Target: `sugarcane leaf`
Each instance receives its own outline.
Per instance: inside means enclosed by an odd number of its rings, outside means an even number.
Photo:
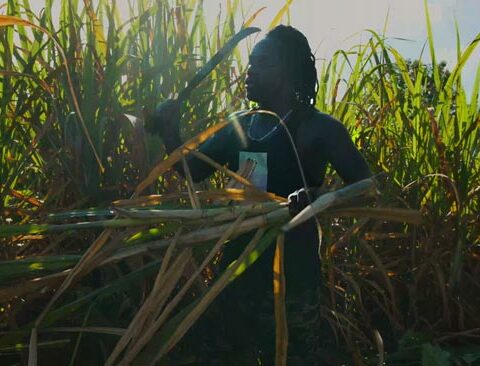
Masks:
[[[138,282],[154,274],[160,266],[161,261],[154,261],[107,284],[103,287],[96,290],[92,291],[81,297],[57,308],[48,313],[42,323],[42,328],[47,328],[61,320],[68,318],[71,314],[82,311],[82,309],[86,309],[86,305],[92,302],[100,301],[118,292],[126,289],[135,287]],[[0,347],[7,347],[20,341],[24,335],[29,333],[34,324],[33,322],[20,328],[18,332],[0,338]]]
[[[281,22],[283,17],[287,14],[288,14],[290,7],[293,2],[293,0],[287,0],[283,6],[275,16],[268,27],[268,29],[271,29],[278,25]]]
[[[62,255],[60,256],[36,257],[0,262],[0,285],[19,278],[29,278],[63,270],[69,268],[79,261],[80,256],[76,255]]]
[[[33,23],[27,20],[12,16],[4,15],[0,15],[0,27],[10,26],[17,25],[31,27],[40,31],[46,34],[55,44],[59,52],[62,57],[64,63],[70,89],[70,90],[77,114],[79,118],[81,126],[91,148],[100,169],[103,173],[104,168],[100,158],[95,148],[79,107],[77,98],[74,92],[73,84],[71,78],[68,67],[68,61],[63,49],[56,39],[48,30]]]
[[[274,241],[280,229],[277,227],[275,227],[265,233],[263,237],[255,248],[240,265],[236,271],[235,271],[229,281],[232,282],[240,276],[251,266],[258,260],[265,251]],[[231,263],[227,266],[229,267],[233,266],[237,261],[237,259]]]
[[[136,358],[134,362],[135,365],[139,365],[152,364],[152,362],[158,355],[159,350],[167,341],[171,339],[174,334],[177,330],[179,325],[183,323],[187,316],[188,316],[194,311],[205,296],[207,296],[208,292],[206,294],[191,303],[183,309],[174,317],[169,320],[151,340],[149,344],[145,348]],[[279,227],[275,227],[266,231],[255,246],[254,250],[250,253],[240,265],[237,270],[234,271],[228,281],[229,284],[239,278],[250,266],[254,264],[257,260],[273,242],[280,229]],[[237,262],[236,261],[228,266],[226,271]]]

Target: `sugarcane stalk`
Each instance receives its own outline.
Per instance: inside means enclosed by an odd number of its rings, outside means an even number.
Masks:
[[[243,206],[235,206],[207,209],[158,210],[140,210],[115,208],[116,211],[127,218],[94,221],[63,224],[38,224],[16,225],[4,225],[0,226],[0,237],[6,237],[30,234],[43,234],[77,230],[104,228],[121,228],[152,225],[164,222],[179,221],[187,225],[189,220],[191,224],[198,224],[202,222],[194,222],[194,220],[207,220],[210,222],[219,222],[233,220],[243,212],[248,216],[257,215],[267,213],[282,207],[280,203],[276,202],[261,203]]]
[[[256,229],[276,224],[281,224],[287,221],[290,217],[289,212],[287,207],[283,207],[267,214],[255,216],[245,220],[234,230],[232,237],[236,237],[240,235]],[[178,242],[178,246],[192,246],[219,238],[229,227],[231,223],[200,229],[180,236]],[[112,263],[133,256],[144,254],[150,251],[165,248],[169,244],[169,239],[162,239],[157,241],[154,241],[136,246],[133,248],[121,249],[111,257],[102,262],[102,265]]]
[[[224,201],[263,201],[266,193],[262,191],[261,195],[256,189],[255,191],[249,187],[245,187],[244,189],[235,188],[215,189],[207,191],[196,191],[196,195],[203,201],[219,200]],[[133,208],[157,205],[182,199],[188,199],[189,197],[187,192],[182,192],[178,193],[171,193],[156,195],[143,196],[130,199],[118,200],[113,202],[114,207]],[[269,199],[279,202],[284,202],[288,201],[284,197],[278,196],[272,193],[269,193]]]
[[[286,232],[303,223],[321,212],[334,205],[342,204],[351,199],[365,195],[372,194],[376,191],[375,182],[372,177],[365,179],[338,190],[324,194],[318,198],[311,204],[306,207],[289,222],[281,228],[285,232]]]
[[[173,310],[185,295],[192,285],[193,283],[200,274],[211,261],[224,243],[231,235],[234,231],[235,227],[244,219],[244,214],[241,214],[222,235],[206,257],[204,259],[202,263],[193,275],[189,278],[187,282],[168,304],[158,317],[156,317],[149,327],[129,350],[129,355],[130,353],[134,358],[164,323]],[[120,353],[121,349],[116,355],[114,351],[107,361],[106,366],[110,365],[108,361],[109,360],[115,361],[115,359]]]
[[[125,216],[132,219],[156,219],[179,220],[195,220],[211,218],[221,218],[220,221],[230,219],[234,219],[243,213],[253,215],[267,213],[282,207],[281,204],[277,202],[267,202],[265,203],[258,203],[242,206],[234,206],[217,208],[203,209],[190,209],[168,210],[158,210],[154,209],[148,210],[129,209],[115,208],[115,209],[121,216]]]

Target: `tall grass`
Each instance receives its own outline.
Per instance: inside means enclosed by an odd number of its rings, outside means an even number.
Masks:
[[[431,64],[427,65],[420,60],[407,60],[379,34],[372,32],[370,41],[346,51],[339,51],[324,65],[321,73],[318,106],[343,121],[376,171],[386,173],[386,183],[382,192],[386,201],[405,207],[418,207],[423,213],[427,224],[417,228],[369,221],[359,221],[355,227],[342,229],[340,240],[329,247],[333,255],[328,265],[331,293],[331,309],[338,305],[338,301],[352,303],[332,320],[343,324],[346,333],[372,344],[374,339],[370,329],[382,329],[388,343],[404,333],[410,348],[400,349],[400,358],[390,360],[404,364],[412,361],[412,352],[430,352],[419,347],[425,338],[414,336],[406,331],[419,330],[435,333],[449,329],[459,336],[469,328],[478,327],[478,296],[470,296],[478,290],[480,283],[478,260],[480,233],[479,189],[480,185],[479,131],[480,121],[479,96],[480,64],[470,96],[462,85],[462,70],[480,41],[480,32],[463,51],[458,43],[457,65],[448,65],[437,61],[428,11],[425,6]],[[394,327],[388,330],[371,317],[374,312]],[[368,309],[367,304],[382,308],[381,312]],[[353,310],[361,320],[351,323]],[[469,340],[456,339],[463,345],[470,344]],[[418,340],[417,344],[408,338],[408,334]]]
[[[160,101],[180,91],[194,74],[235,31],[234,14],[238,11],[239,1],[233,2],[229,15],[218,19],[217,34],[207,34],[202,2],[184,1],[172,6],[167,2],[140,1],[136,3],[129,20],[123,21],[114,2],[99,1],[95,10],[92,2],[47,1],[43,12],[38,15],[32,13],[29,4],[9,1],[5,10],[7,15],[20,17],[47,29],[66,54],[67,61],[65,65],[52,39],[38,29],[19,26],[2,28],[2,102],[0,108],[5,125],[2,133],[1,196],[2,207],[12,206],[12,191],[18,191],[25,195],[35,195],[53,206],[78,205],[116,198],[128,192],[145,173],[147,168],[161,157],[160,141],[143,135],[138,121]],[[185,107],[185,120],[201,122],[184,125],[183,132],[188,135],[209,124],[215,114],[226,109],[238,109],[242,102],[236,95],[241,95],[241,86],[233,81],[242,69],[242,61],[236,53],[227,60],[196,90]],[[52,19],[52,5],[60,8],[60,19]],[[68,74],[67,67],[73,85],[69,86]],[[31,208],[27,202],[19,207]],[[86,131],[81,128],[84,122]]]
[[[220,291],[246,269],[276,237],[286,212],[279,202],[237,209],[204,207],[239,200],[261,201],[282,199],[247,186],[245,190],[223,189],[226,175],[246,183],[224,167],[200,192],[167,170],[185,153],[179,150],[166,161],[160,140],[144,133],[141,120],[159,102],[180,92],[198,69],[242,26],[234,21],[242,1],[229,1],[227,13],[218,17],[214,32],[208,33],[201,0],[135,1],[128,22],[121,19],[115,2],[65,1],[46,0],[44,12],[33,14],[28,1],[9,1],[2,11],[16,19],[17,26],[0,26],[0,150],[0,215],[5,226],[0,227],[3,263],[0,268],[1,322],[5,332],[0,339],[0,357],[8,361],[24,358],[30,333],[30,361],[45,359],[48,347],[64,347],[69,357],[50,362],[149,362],[166,356],[173,347],[173,357],[189,356],[188,349],[174,347]],[[375,172],[386,175],[375,209],[331,209],[325,215],[322,257],[329,292],[322,300],[322,314],[358,365],[385,359],[391,364],[418,364],[423,356],[465,360],[466,355],[479,353],[439,349],[451,345],[471,346],[478,337],[480,214],[479,104],[480,66],[470,97],[463,89],[461,71],[480,40],[480,33],[465,50],[459,50],[457,65],[442,66],[435,56],[432,32],[427,13],[431,66],[405,59],[385,38],[371,31],[370,41],[346,51],[339,51],[320,67],[317,107],[343,121]],[[194,91],[183,109],[182,135],[186,139],[212,127],[191,142],[193,146],[220,125],[216,123],[229,112],[244,107],[242,76],[245,64],[239,51],[232,53]],[[248,231],[266,224],[268,229],[259,229],[241,257],[227,272],[214,275],[214,258],[220,247],[240,230]],[[424,220],[419,226],[417,216],[397,208],[421,209]],[[274,26],[288,12],[289,0],[272,22]],[[112,201],[131,196],[136,191],[145,195],[117,202],[110,208]],[[52,4],[60,9],[60,19],[52,19]],[[356,216],[356,220],[346,218],[327,221],[328,216]],[[12,24],[12,18],[0,18],[0,25]],[[328,183],[335,188],[336,177],[329,173]],[[183,210],[188,203],[205,210]],[[94,355],[82,351],[92,348],[102,350]],[[276,298],[280,317],[283,304]]]

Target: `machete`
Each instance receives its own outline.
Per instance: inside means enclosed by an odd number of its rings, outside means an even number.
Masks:
[[[241,30],[228,40],[220,50],[203,66],[200,69],[191,80],[190,80],[185,88],[179,92],[176,102],[180,103],[184,101],[189,97],[191,93],[211,72],[229,53],[231,53],[238,43],[249,35],[259,32],[261,29],[254,27],[249,27]],[[159,126],[156,126],[155,119],[153,115],[146,116],[146,129],[155,133]],[[164,102],[156,106],[156,111],[161,109]]]
[[[260,28],[250,27],[241,30],[232,37],[195,75],[188,84],[179,94],[177,100],[179,101],[183,101],[188,98],[192,90],[199,85],[212,70],[231,52],[239,42],[248,36],[252,34],[260,31]]]

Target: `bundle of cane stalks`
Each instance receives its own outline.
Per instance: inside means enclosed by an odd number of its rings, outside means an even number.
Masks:
[[[226,124],[220,123],[185,143],[155,167],[147,178],[139,184],[131,199],[116,201],[107,209],[94,209],[51,214],[46,224],[12,225],[3,226],[0,232],[3,237],[19,238],[23,236],[41,235],[45,236],[62,233],[103,230],[83,254],[62,256],[36,256],[2,263],[2,286],[0,296],[7,309],[3,317],[15,316],[21,302],[39,300],[44,304],[43,311],[30,318],[13,332],[6,332],[0,341],[2,349],[6,353],[15,344],[22,343],[29,332],[28,358],[30,366],[38,363],[39,348],[58,345],[70,339],[51,336],[60,333],[96,333],[114,335],[118,337],[108,352],[106,364],[153,364],[167,355],[225,287],[248,269],[275,239],[277,244],[273,270],[283,273],[283,233],[317,215],[368,217],[419,224],[421,217],[417,211],[400,209],[345,207],[350,200],[377,194],[373,177],[321,196],[292,219],[285,198],[258,190],[246,178],[219,165],[193,149]],[[58,323],[68,315],[78,313],[85,314],[84,310],[92,301],[116,293],[133,284],[142,286],[148,283],[126,327],[88,327],[85,320],[83,326],[57,327]],[[226,188],[222,190],[196,191],[190,176],[185,156],[190,153],[219,169],[232,178],[240,188]],[[185,165],[187,193],[141,196],[145,189],[180,160]],[[255,233],[241,255],[223,272],[206,280],[206,273],[225,243],[247,232]],[[70,302],[70,292],[93,272],[118,266],[124,263],[130,264],[131,271]],[[284,283],[276,283],[275,308],[277,326],[277,364],[284,364],[286,359],[286,320],[284,298]],[[89,217],[88,221],[77,221],[82,217]],[[195,248],[202,248],[200,255]]]

